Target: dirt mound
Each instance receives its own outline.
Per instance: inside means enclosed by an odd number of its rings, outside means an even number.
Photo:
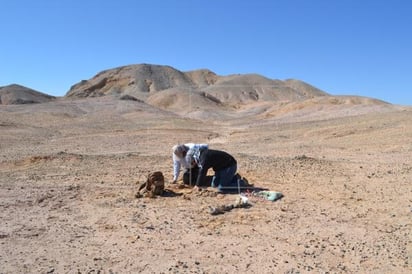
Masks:
[[[202,92],[197,92],[190,88],[186,89],[176,88],[165,90],[154,94],[150,96],[147,100],[148,104],[162,109],[166,109],[175,113],[186,116],[192,113],[202,111],[210,113],[208,114],[217,113],[230,112],[230,109],[226,108],[222,102],[218,99],[206,93]],[[213,117],[210,114],[203,118]]]
[[[383,112],[390,111],[401,108],[382,101],[371,98],[355,96],[319,96],[302,101],[284,102],[272,105],[264,109],[259,113],[255,113],[259,120],[269,120],[273,119],[280,120],[287,120],[288,122],[297,121],[307,121],[329,119],[340,117],[353,116],[376,112]]]
[[[41,103],[48,102],[55,99],[55,97],[51,96],[29,88],[19,85],[15,84],[11,84],[11,85],[0,87],[0,104],[6,105],[17,104],[26,104]]]

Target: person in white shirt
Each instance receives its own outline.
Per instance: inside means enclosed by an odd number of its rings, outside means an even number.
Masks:
[[[179,177],[181,168],[185,168],[185,174],[190,175],[195,175],[194,172],[192,174],[191,170],[193,166],[188,160],[186,156],[189,150],[192,151],[197,151],[205,149],[208,149],[208,144],[200,144],[188,143],[186,144],[182,144],[173,146],[172,151],[173,151],[172,155],[173,163],[173,179],[172,183],[176,183]],[[190,178],[193,176],[189,176],[189,181],[184,180],[184,183],[189,183],[193,181],[195,182],[197,178]]]

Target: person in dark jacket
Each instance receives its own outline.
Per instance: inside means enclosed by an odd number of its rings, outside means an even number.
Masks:
[[[208,171],[211,167],[215,173],[214,175],[211,184],[212,187],[217,187],[221,192],[237,190],[239,182],[243,187],[244,183],[236,174],[237,170],[237,162],[235,158],[228,153],[224,151],[208,149],[200,150],[198,157],[194,157],[189,150],[188,154],[189,160],[193,163],[197,165],[199,169],[196,183],[195,188],[198,189],[206,177]],[[238,179],[240,180],[238,183]]]

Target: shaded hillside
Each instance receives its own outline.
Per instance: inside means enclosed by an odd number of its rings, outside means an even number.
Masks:
[[[356,116],[368,113],[384,113],[396,110],[402,109],[401,107],[395,106],[387,103],[383,101],[371,98],[356,96],[326,96],[321,97],[315,97],[304,101],[286,102],[277,104],[273,104],[259,112],[255,110],[255,118],[259,121],[265,121],[265,123],[272,121],[280,122],[285,120],[289,122],[298,121],[308,121],[325,120],[326,116],[329,119],[333,119],[341,117]]]
[[[15,104],[24,104],[41,103],[48,102],[55,99],[55,97],[51,96],[29,88],[19,85],[15,84],[11,84],[11,85],[0,87],[0,104],[6,105]]]
[[[144,64],[125,66],[103,71],[89,80],[84,80],[72,86],[65,97],[96,97],[108,95],[122,96],[126,94],[137,98],[158,107],[165,108],[186,107],[181,105],[177,106],[176,102],[187,102],[186,97],[190,94],[194,99],[191,103],[193,108],[202,107],[206,104],[236,107],[240,105],[258,101],[299,101],[321,96],[328,96],[328,94],[306,83],[296,80],[274,80],[255,74],[220,76],[206,69],[183,72],[167,66]],[[176,98],[180,96],[184,98]]]
[[[245,74],[243,75],[232,75],[219,78],[214,85],[210,85],[204,89],[205,93],[214,98],[216,98],[220,101],[236,107],[240,104],[246,104],[257,101],[264,102],[279,102],[283,101],[287,102],[307,100],[319,96],[328,96],[328,94],[308,84],[298,80],[288,80],[284,81],[280,80],[274,80],[255,74]]]

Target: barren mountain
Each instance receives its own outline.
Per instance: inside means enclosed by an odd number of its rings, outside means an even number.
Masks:
[[[55,97],[51,96],[29,88],[15,84],[6,86],[0,87],[0,104],[6,105],[11,104],[22,104],[41,103],[48,102],[55,99]]]
[[[158,108],[191,118],[206,120],[217,120],[237,119],[241,116],[256,117],[271,117],[277,119],[286,115],[308,119],[318,119],[312,116],[319,116],[319,109],[334,109],[337,116],[351,116],[354,108],[362,108],[364,112],[394,108],[390,104],[371,98],[348,96],[332,96],[325,92],[302,81],[290,79],[286,80],[273,80],[257,74],[240,74],[224,76],[220,76],[207,69],[203,69],[185,72],[179,71],[169,66],[165,66],[146,64],[139,64],[120,67],[103,71],[88,80],[84,80],[72,86],[65,98],[77,98],[111,96],[118,98],[134,98]]]
[[[197,98],[202,96],[202,100],[193,102],[194,107],[203,106],[206,99],[210,103],[231,106],[259,101],[292,101],[303,100],[319,96],[327,96],[327,93],[298,80],[274,80],[255,74],[219,76],[208,70],[198,70],[186,72],[182,72],[168,66],[141,64],[121,67],[104,71],[98,74],[89,80],[84,80],[72,87],[66,95],[68,97],[94,97],[108,95],[115,95],[120,96],[125,94],[130,95],[145,101],[150,101],[150,97],[156,95],[157,99],[151,100],[155,105],[159,100],[159,93],[163,93],[164,98],[160,100],[159,106],[163,107],[174,106],[173,101],[180,101],[179,98],[171,99],[170,103],[165,102],[170,97],[193,95]]]

